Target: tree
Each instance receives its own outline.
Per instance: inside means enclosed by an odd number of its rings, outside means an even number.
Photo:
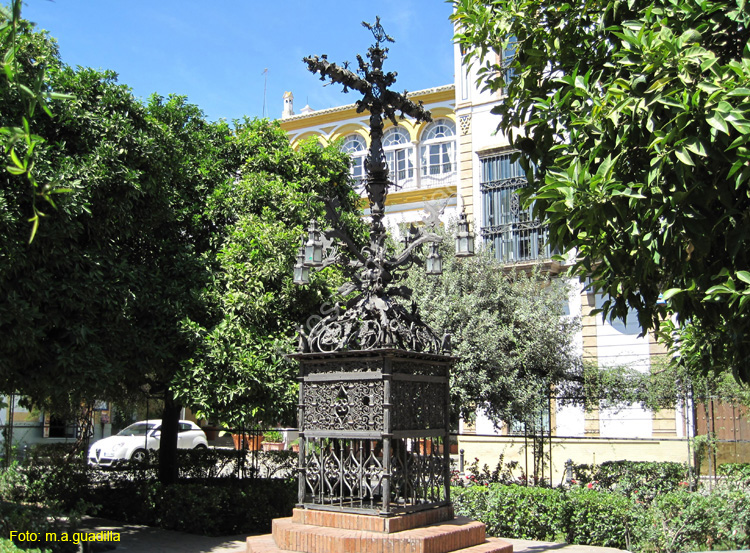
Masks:
[[[37,116],[28,122],[45,140],[34,147],[34,175],[52,191],[65,189],[30,245],[24,219],[35,200],[24,185],[26,173],[0,172],[0,311],[0,393],[19,393],[35,405],[59,412],[77,411],[96,400],[121,400],[146,393],[163,399],[160,477],[165,483],[176,479],[177,423],[183,401],[213,413],[233,407],[229,416],[255,411],[270,419],[272,413],[288,411],[294,381],[280,352],[288,348],[297,326],[330,291],[326,279],[332,271],[320,274],[316,285],[301,293],[291,285],[293,259],[306,222],[320,206],[315,194],[336,196],[351,225],[356,225],[356,197],[349,186],[347,158],[337,150],[310,144],[295,153],[279,127],[267,121],[244,122],[233,129],[226,122],[208,123],[200,109],[179,96],[152,97],[147,104],[135,99],[128,87],[117,83],[115,73],[65,67],[50,39],[23,26],[27,35],[17,53],[20,58],[47,60],[45,87],[68,93],[68,101],[48,100],[55,118]],[[23,109],[13,88],[0,95],[0,123]],[[226,349],[232,353],[217,361]]]
[[[306,227],[312,217],[320,215],[321,207],[316,196],[337,197],[341,212],[356,237],[361,232],[357,199],[349,183],[349,158],[336,147],[321,148],[315,141],[306,142],[295,152],[279,125],[261,121],[245,122],[237,127],[235,140],[239,143],[246,160],[236,180],[215,195],[210,208],[210,219],[223,222],[224,228],[213,236],[217,250],[214,277],[206,292],[207,300],[221,316],[212,326],[191,320],[190,331],[200,338],[199,352],[175,381],[176,390],[183,401],[198,408],[201,415],[238,428],[262,421],[266,424],[292,423],[296,410],[296,365],[283,356],[293,351],[297,329],[330,296],[342,277],[331,268],[315,274],[311,286],[297,287],[292,282],[292,267]]]
[[[744,0],[664,0],[648,1],[456,0],[453,18],[458,26],[457,40],[469,50],[464,61],[480,63],[479,78],[490,91],[507,87],[507,96],[495,110],[500,116],[500,128],[517,148],[529,182],[524,198],[549,225],[551,245],[561,251],[576,252],[572,273],[592,278],[593,289],[609,298],[603,305],[603,315],[625,319],[633,309],[644,333],[656,328],[673,313],[680,327],[692,323],[721,332],[702,334],[700,351],[713,353],[703,370],[732,370],[739,380],[750,383],[750,236],[748,222],[750,215],[750,13]],[[489,55],[503,52],[507,46],[516,49],[511,62]]]
[[[24,175],[30,187],[32,210],[29,220],[32,224],[30,242],[33,239],[43,213],[36,203],[37,196],[47,201],[51,207],[55,205],[52,195],[65,191],[59,187],[50,187],[38,181],[34,171],[34,149],[44,142],[44,138],[33,132],[29,122],[34,117],[37,107],[52,116],[46,102],[48,98],[67,98],[67,96],[50,91],[46,86],[45,73],[47,64],[58,62],[58,54],[43,35],[33,33],[31,24],[21,18],[21,0],[13,0],[8,8],[0,5],[0,93],[7,109],[0,119],[0,144],[7,159],[4,170],[14,175]]]
[[[581,360],[572,340],[580,324],[578,320],[564,315],[564,306],[568,299],[568,289],[563,280],[543,275],[538,268],[525,272],[502,266],[487,249],[470,258],[459,258],[454,255],[452,233],[441,231],[444,237],[440,247],[444,262],[443,274],[437,278],[420,271],[410,271],[407,281],[423,319],[439,334],[450,333],[456,362],[451,371],[451,402],[456,414],[471,422],[480,410],[497,426],[521,423],[525,435],[531,438],[535,477],[543,478],[545,458],[545,433],[548,434],[550,398],[556,396],[571,397],[576,401],[582,396],[576,391],[581,381]]]
[[[140,393],[144,387],[165,397],[162,479],[169,480],[176,474],[169,447],[176,439],[180,406],[172,398],[170,384],[181,364],[196,349],[195,341],[181,324],[188,318],[208,324],[212,314],[200,293],[211,279],[211,222],[205,218],[204,198],[233,178],[242,161],[226,123],[207,123],[199,109],[179,97],[153,98],[148,106],[135,99],[127,87],[117,84],[113,73],[67,67],[60,61],[53,43],[44,34],[27,32],[16,55],[22,59],[47,61],[46,86],[75,94],[75,100],[51,102],[56,117],[37,116],[28,122],[45,140],[35,145],[33,174],[51,190],[66,189],[40,229],[37,240],[29,245],[25,220],[35,200],[23,184],[27,175],[10,171],[0,174],[0,290],[4,299],[0,308],[0,328],[6,337],[0,346],[0,389],[6,393],[19,392],[34,404],[59,412],[73,411],[96,400],[118,399]],[[2,113],[10,117],[21,109],[13,88],[1,97]]]
[[[567,301],[567,287],[561,279],[552,279],[535,269],[528,273],[503,267],[487,249],[470,258],[459,258],[454,255],[449,234],[443,232],[445,239],[441,245],[444,267],[441,277],[433,277],[421,271],[410,271],[406,284],[413,289],[413,297],[424,320],[440,335],[446,332],[452,335],[453,354],[458,358],[451,375],[451,403],[461,417],[472,421],[478,408],[497,424],[513,421],[531,421],[555,388],[580,379],[580,356],[573,346],[573,336],[580,322],[564,315],[564,305]]]

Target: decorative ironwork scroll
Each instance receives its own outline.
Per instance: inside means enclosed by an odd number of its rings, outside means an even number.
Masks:
[[[447,497],[443,481],[447,466],[441,445],[434,438],[409,440],[394,440],[387,465],[391,467],[390,484],[387,498],[384,497],[385,467],[382,441],[350,439],[313,439],[308,441],[305,456],[304,500],[307,505],[367,512],[381,508],[384,503],[392,505],[394,512],[408,512],[446,503]]]
[[[334,381],[326,382],[307,383],[305,391],[304,429],[309,430],[324,430],[383,431],[383,381]]]

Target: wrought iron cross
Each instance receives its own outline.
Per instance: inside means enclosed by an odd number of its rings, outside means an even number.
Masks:
[[[423,108],[422,103],[415,103],[408,99],[406,92],[400,93],[389,89],[396,81],[397,72],[384,73],[382,68],[389,49],[380,45],[384,42],[394,42],[392,38],[386,34],[380,22],[381,18],[377,17],[374,25],[363,22],[363,26],[372,32],[377,43],[368,49],[369,63],[357,54],[359,68],[356,73],[348,69],[348,61],[342,67],[328,61],[326,56],[311,56],[303,58],[311,72],[320,74],[322,80],[329,79],[344,86],[344,93],[353,88],[364,96],[356,102],[357,112],[370,111],[370,132],[371,142],[365,163],[366,175],[365,186],[368,194],[373,222],[374,238],[384,237],[385,231],[382,222],[388,185],[388,168],[382,144],[384,118],[388,119],[397,126],[396,112],[400,112],[400,117],[412,116],[416,121],[432,121],[429,112]]]
[[[356,72],[348,70],[348,62],[340,66],[328,61],[326,55],[303,58],[311,72],[320,74],[321,80],[343,85],[345,91],[356,90],[363,95],[356,103],[357,113],[370,112],[370,145],[365,164],[365,185],[370,205],[370,238],[368,247],[359,250],[341,226],[336,206],[325,198],[326,217],[333,226],[322,234],[329,240],[336,240],[350,254],[323,259],[323,242],[315,224],[310,224],[308,240],[301,249],[295,269],[295,284],[307,283],[305,271],[312,267],[321,267],[340,262],[354,270],[352,281],[340,289],[341,294],[359,293],[347,301],[345,308],[339,306],[316,324],[307,334],[300,328],[300,352],[328,352],[342,350],[368,350],[382,348],[399,348],[411,351],[439,353],[449,351],[449,339],[439,339],[419,317],[414,302],[410,311],[392,297],[397,296],[409,300],[412,292],[408,287],[395,285],[413,264],[425,264],[428,274],[441,274],[441,260],[437,246],[443,238],[425,229],[414,229],[404,250],[395,256],[388,252],[385,245],[386,231],[383,220],[389,183],[387,163],[382,143],[384,123],[386,119],[397,125],[397,112],[403,118],[409,115],[418,122],[431,120],[430,114],[423,106],[408,99],[406,92],[400,94],[388,88],[396,82],[396,72],[383,72],[383,64],[389,50],[383,46],[383,42],[392,42],[377,18],[374,25],[362,23],[374,35],[375,43],[367,52],[368,62],[358,55],[358,68]],[[417,255],[423,244],[430,244],[430,253],[423,262]]]

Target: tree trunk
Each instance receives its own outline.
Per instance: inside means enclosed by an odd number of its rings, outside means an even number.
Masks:
[[[164,408],[162,416],[160,448],[159,451],[159,479],[162,484],[171,484],[176,482],[178,476],[177,451],[178,426],[181,407],[175,400],[171,391],[168,388],[164,397]]]

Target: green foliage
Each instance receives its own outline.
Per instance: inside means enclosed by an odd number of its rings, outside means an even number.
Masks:
[[[750,463],[725,463],[718,466],[718,475],[726,476],[731,479],[734,479],[750,483]]]
[[[473,419],[476,407],[481,405],[489,417],[498,424],[515,418],[533,426],[552,387],[580,378],[580,363],[571,338],[578,327],[578,321],[563,316],[563,306],[567,299],[567,290],[559,279],[553,280],[536,271],[530,273],[505,271],[486,249],[472,258],[456,258],[452,249],[451,233],[443,231],[444,240],[441,245],[444,267],[442,276],[436,279],[419,271],[411,271],[405,283],[414,290],[413,297],[424,320],[440,335],[446,332],[452,334],[453,354],[459,358],[451,373],[451,402],[465,419]]]
[[[331,270],[318,274],[312,286],[303,291],[291,285],[293,259],[305,224],[320,208],[313,195],[332,194],[339,199],[346,222],[356,228],[356,199],[350,188],[347,157],[336,149],[307,144],[295,152],[278,125],[264,121],[243,121],[232,128],[224,122],[211,123],[182,96],[152,97],[146,104],[134,98],[129,88],[117,83],[115,73],[64,66],[53,42],[24,23],[23,38],[14,47],[20,70],[35,70],[29,59],[46,65],[46,87],[69,94],[68,100],[46,99],[56,117],[35,115],[28,123],[45,140],[34,147],[34,176],[52,190],[65,189],[29,247],[25,218],[36,209],[21,173],[0,172],[0,322],[0,393],[17,392],[38,406],[72,416],[94,400],[135,401],[146,393],[168,400],[173,392],[179,401],[235,427],[260,418],[272,423],[290,418],[295,400],[294,367],[283,355],[291,351],[296,327],[335,287],[336,274]],[[4,126],[24,109],[15,88],[0,87],[0,124]]]
[[[53,532],[59,534],[63,532],[69,532],[74,529],[80,520],[77,515],[69,518],[67,514],[57,508],[16,502],[0,501],[0,551],[28,551],[15,546],[29,547],[34,549],[28,549],[31,553],[41,551],[37,548],[54,553],[71,553],[78,550],[72,543],[46,543],[46,532]],[[39,540],[32,542],[19,542],[15,544],[9,539],[11,531],[22,532],[33,532],[39,534]]]
[[[52,113],[46,103],[51,98],[71,98],[65,95],[49,92],[46,74],[48,64],[55,66],[58,61],[57,50],[46,37],[34,34],[30,23],[21,18],[21,0],[13,0],[8,8],[0,5],[0,96],[5,108],[0,116],[0,141],[5,157],[5,171],[11,175],[23,176],[31,187],[30,201],[32,205],[31,218],[32,228],[29,242],[33,241],[43,213],[36,204],[37,196],[45,200],[54,208],[53,195],[67,190],[51,183],[43,184],[37,181],[34,165],[36,160],[34,150],[46,141],[32,130],[30,123],[38,106],[51,118]]]
[[[689,484],[688,467],[684,464],[673,462],[654,462],[628,461],[608,461],[598,465],[574,464],[572,468],[573,478],[577,484],[585,486],[590,483],[597,489],[609,490],[642,501],[650,501],[658,495],[686,488]]]
[[[519,467],[518,461],[511,461],[504,464],[504,455],[501,454],[494,469],[490,470],[489,466],[485,463],[480,470],[478,457],[472,462],[465,464],[466,482],[475,485],[485,486],[493,483],[508,484],[518,484],[525,483],[525,475],[523,469]],[[514,474],[515,469],[521,470],[518,475]]]
[[[356,196],[349,185],[348,158],[336,148],[323,148],[312,142],[305,143],[298,151],[293,150],[280,126],[263,121],[241,123],[237,130],[236,141],[246,160],[237,180],[215,194],[210,204],[210,219],[224,222],[224,231],[213,235],[216,251],[214,279],[203,292],[207,302],[214,306],[221,317],[210,326],[195,320],[185,322],[185,328],[201,340],[196,356],[188,361],[173,385],[178,397],[197,408],[202,417],[218,420],[231,427],[239,427],[260,419],[268,424],[289,423],[294,419],[296,400],[296,366],[284,355],[293,352],[295,331],[332,293],[341,278],[331,269],[315,274],[311,286],[301,288],[294,285],[292,267],[306,224],[321,211],[315,195],[331,195],[340,201],[343,218],[356,234],[360,225],[357,215]]]
[[[98,515],[132,523],[154,525],[168,529],[207,535],[222,535],[244,533],[261,533],[270,531],[271,519],[290,516],[296,500],[296,483],[288,480],[234,479],[224,479],[208,483],[180,483],[166,486],[158,483],[123,482],[115,486],[99,487],[92,490],[93,498],[101,507]]]
[[[0,479],[0,499],[43,505],[53,510],[69,514],[74,518],[89,509],[90,505],[86,503],[87,491],[90,481],[88,468],[85,459],[79,454],[75,454],[70,444],[35,445],[22,464],[14,464],[4,471]]]
[[[746,549],[750,543],[750,499],[746,491],[732,486],[719,486],[709,494],[680,491],[672,492],[657,497],[636,530],[640,551],[674,553],[682,551],[692,551],[710,549]]]
[[[704,357],[701,370],[731,368],[740,380],[750,381],[747,359],[750,355],[750,252],[746,220],[750,204],[750,45],[750,13],[744,0],[658,0],[654,2],[519,0],[454,0],[458,42],[468,49],[466,61],[478,60],[480,81],[491,91],[507,88],[507,98],[494,110],[501,118],[499,127],[518,150],[530,184],[524,196],[549,225],[551,245],[562,252],[577,252],[573,273],[591,278],[593,289],[606,295],[603,314],[624,319],[634,309],[643,332],[656,328],[674,312],[682,325],[689,321],[700,326],[699,350]],[[508,69],[498,64],[496,55],[509,45],[517,52]]]
[[[510,538],[551,540],[588,545],[620,548],[640,553],[672,553],[713,549],[746,549],[750,543],[750,495],[747,489],[728,482],[709,491],[695,492],[679,489],[658,494],[651,503],[644,503],[634,498],[598,487],[575,486],[567,490],[495,484],[451,489],[456,513],[486,522],[488,534]]]
[[[157,481],[158,453],[144,465],[104,471],[87,468],[82,459],[71,458],[64,447],[38,447],[23,465],[14,465],[5,471],[0,479],[0,515],[5,537],[10,530],[47,531],[64,531],[76,527],[82,514],[92,514],[124,521],[208,535],[268,532],[272,518],[289,516],[296,499],[296,482],[289,478],[294,468],[294,454],[286,451],[270,452],[256,452],[225,450],[179,451],[178,456],[181,480],[178,484],[164,485]],[[265,479],[257,478],[258,472],[279,476]],[[247,478],[236,478],[239,473]]]
[[[559,532],[560,510],[563,505],[563,496],[556,490],[547,488],[491,484],[487,486],[477,486],[453,490],[452,497],[457,512],[485,523],[489,535],[548,541],[555,540]]]
[[[11,541],[4,538],[0,538],[0,553],[47,553],[50,551],[47,549],[42,550],[37,548],[33,549],[21,549],[17,546]]]
[[[281,432],[277,431],[268,431],[263,434],[263,440],[267,442],[271,442],[278,443],[283,441],[283,436]]]
[[[627,497],[611,492],[578,487],[570,489],[565,497],[565,501],[560,522],[565,531],[565,540],[569,543],[595,545],[625,549],[630,549],[631,545],[629,537],[632,511],[637,508]]]
[[[154,99],[149,109],[134,98],[128,88],[115,83],[114,74],[59,66],[51,76],[56,86],[75,94],[76,100],[55,104],[56,118],[34,121],[49,140],[36,151],[36,171],[45,181],[63,183],[73,191],[61,197],[31,247],[26,245],[27,232],[21,220],[29,207],[29,198],[19,189],[17,176],[0,174],[0,235],[4,239],[0,257],[0,289],[5,300],[0,308],[0,327],[6,336],[0,347],[0,387],[4,393],[17,392],[59,413],[97,399],[120,399],[139,392],[140,385],[149,384],[153,391],[163,390],[192,345],[178,323],[186,316],[207,311],[198,293],[211,278],[203,256],[206,250],[205,223],[199,216],[208,184],[230,174],[226,163],[201,172],[201,157],[213,146],[225,144],[230,132],[224,125],[206,125],[198,109],[175,97],[164,103]],[[170,114],[170,123],[185,130],[190,142],[164,122]]]

